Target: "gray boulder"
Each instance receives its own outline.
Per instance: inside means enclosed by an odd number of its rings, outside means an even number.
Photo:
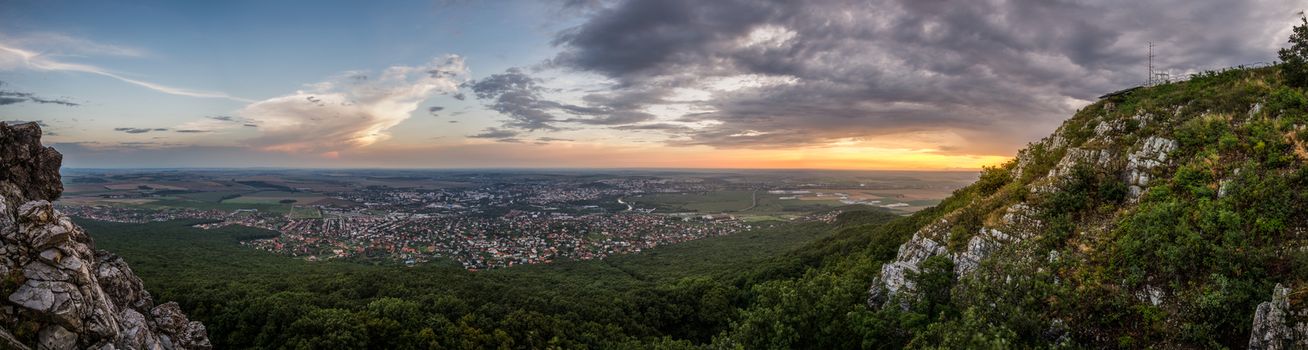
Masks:
[[[4,298],[0,302],[0,349],[212,349],[203,325],[188,319],[175,302],[157,306],[138,278],[122,259],[106,252],[94,250],[92,239],[66,216],[54,209],[51,203],[63,193],[59,172],[62,156],[53,149],[40,144],[41,129],[34,123],[12,125],[0,122],[0,276],[6,281]]]
[[[1278,284],[1274,287],[1272,299],[1259,305],[1255,312],[1249,344],[1249,349],[1256,350],[1279,350],[1308,348],[1308,324],[1303,323],[1308,313],[1301,305],[1294,305],[1289,297],[1291,289]]]

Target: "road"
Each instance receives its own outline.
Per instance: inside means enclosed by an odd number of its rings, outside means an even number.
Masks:
[[[754,190],[752,193],[752,203],[750,207],[740,210],[738,211],[741,212],[748,211],[754,209],[757,205],[757,194],[758,190]]]

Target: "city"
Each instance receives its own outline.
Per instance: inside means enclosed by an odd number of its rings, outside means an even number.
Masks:
[[[202,230],[237,225],[277,232],[275,237],[240,241],[241,246],[310,261],[331,260],[390,262],[411,265],[444,260],[472,271],[554,261],[601,259],[615,254],[636,253],[654,247],[746,231],[783,222],[828,220],[848,206],[872,206],[909,213],[966,183],[971,174],[939,174],[909,181],[858,174],[824,174],[825,181],[796,174],[633,173],[629,174],[471,173],[399,173],[373,170],[363,174],[322,171],[140,171],[136,172],[77,170],[68,172],[69,196],[59,202],[61,210],[73,217],[102,221],[138,223],[193,219]],[[777,190],[775,176],[783,176],[795,185]]]

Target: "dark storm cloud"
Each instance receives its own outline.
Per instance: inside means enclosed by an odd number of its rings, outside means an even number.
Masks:
[[[636,107],[662,103],[669,88],[705,86],[716,80],[763,76],[766,83],[718,93],[696,105],[711,112],[683,116],[681,120],[710,122],[671,143],[725,147],[773,147],[822,144],[840,139],[915,132],[949,131],[969,139],[966,149],[1006,153],[1049,131],[1081,104],[1105,92],[1135,85],[1145,80],[1147,41],[1157,43],[1155,65],[1179,74],[1272,60],[1303,5],[1281,0],[1231,1],[1126,1],[1071,2],[1023,0],[993,1],[849,0],[776,1],[758,0],[624,0],[594,11],[581,25],[561,32],[554,41],[562,51],[549,63],[553,67],[596,73],[615,81],[614,89],[601,95]]]
[[[550,111],[557,108],[557,104],[551,101],[544,100],[541,95],[545,89],[539,85],[539,81],[516,68],[511,68],[504,73],[492,75],[483,79],[472,82],[468,84],[478,99],[491,101],[490,108],[508,117],[505,126],[515,128],[530,130],[544,129],[549,130],[558,129],[551,124],[559,120]]]
[[[113,130],[130,134],[140,134],[152,132],[165,131],[170,130],[166,128],[141,128],[123,127],[118,128],[114,128]]]
[[[211,130],[189,129],[177,129],[179,130],[175,130],[175,132],[180,133],[209,133],[214,131],[212,130]]]
[[[467,85],[478,99],[490,101],[489,108],[510,118],[504,122],[503,127],[530,131],[539,130],[560,130],[559,123],[570,123],[592,125],[622,125],[642,122],[654,119],[654,115],[631,108],[638,105],[627,103],[606,103],[598,97],[588,97],[586,106],[559,102],[545,97],[546,93],[557,92],[542,86],[541,80],[530,75],[517,68],[511,68],[502,73],[489,76],[483,79],[471,82]]]

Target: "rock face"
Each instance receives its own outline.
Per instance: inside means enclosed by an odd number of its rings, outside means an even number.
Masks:
[[[1256,350],[1270,350],[1301,349],[1308,348],[1308,324],[1304,323],[1308,312],[1302,305],[1295,305],[1290,298],[1291,290],[1279,284],[1273,289],[1273,296],[1271,301],[1261,303],[1256,309],[1249,344],[1249,349]]]
[[[1152,169],[1166,163],[1168,153],[1177,147],[1176,141],[1166,139],[1150,135],[1143,143],[1139,150],[1129,155],[1127,168],[1128,174],[1127,176],[1131,198],[1138,198],[1150,182],[1149,174]]]
[[[1049,196],[1063,189],[1074,177],[1075,167],[1086,166],[1096,169],[1110,169],[1127,187],[1126,199],[1137,200],[1151,184],[1150,177],[1156,169],[1173,166],[1169,154],[1178,147],[1177,141],[1159,135],[1134,135],[1133,142],[1121,142],[1130,132],[1126,120],[1103,120],[1096,118],[1087,122],[1088,133],[1070,131],[1065,124],[1052,135],[1035,143],[1018,154],[1012,166],[1011,177],[1029,178],[1028,187],[1034,196]],[[985,198],[967,205],[975,208],[990,203],[985,212],[986,216],[999,218],[982,223],[979,229],[958,230],[959,217],[967,209],[959,209],[944,215],[942,219],[919,229],[908,242],[901,245],[895,259],[883,265],[878,275],[874,277],[869,292],[868,306],[881,308],[896,295],[914,296],[914,285],[906,276],[918,271],[918,265],[932,256],[944,256],[954,263],[954,277],[963,278],[974,272],[986,258],[1003,249],[1014,246],[1041,234],[1045,227],[1036,217],[1036,208],[1024,201],[1006,202],[1002,199]],[[1165,296],[1160,289],[1149,288],[1141,292],[1145,301],[1158,305]],[[1046,155],[1057,155],[1044,171],[1037,164],[1036,149]],[[1137,114],[1129,120],[1137,129],[1155,117],[1147,114]],[[1025,253],[1034,256],[1048,256],[1049,261],[1056,258],[1056,251]],[[950,248],[943,242],[966,241],[963,245]],[[1076,134],[1083,134],[1082,139],[1074,144],[1071,139]],[[898,306],[907,307],[908,303],[901,301]],[[961,234],[966,240],[951,236]]]
[[[943,243],[949,239],[953,225],[951,215],[937,222],[924,227],[915,233],[909,241],[901,245],[895,260],[883,265],[880,274],[876,276],[869,290],[868,305],[875,307],[881,307],[894,296],[903,292],[913,293],[916,288],[908,278],[908,274],[918,272],[919,265],[925,260],[934,256],[945,256],[954,263],[954,275],[963,276],[972,272],[978,267],[981,261],[1002,247],[1030,238],[1042,226],[1039,221],[1029,216],[1031,210],[1025,203],[1017,203],[1008,207],[995,227],[983,227],[970,238],[962,249],[951,253]],[[906,300],[901,300],[899,307],[907,308],[908,304]]]
[[[188,320],[175,302],[157,305],[136,276],[122,259],[107,252],[94,250],[90,236],[50,205],[63,193],[59,172],[62,157],[56,150],[40,145],[41,129],[34,123],[11,125],[0,122],[0,277],[0,291],[4,297],[0,311],[0,349],[211,349],[204,326],[198,322]]]

